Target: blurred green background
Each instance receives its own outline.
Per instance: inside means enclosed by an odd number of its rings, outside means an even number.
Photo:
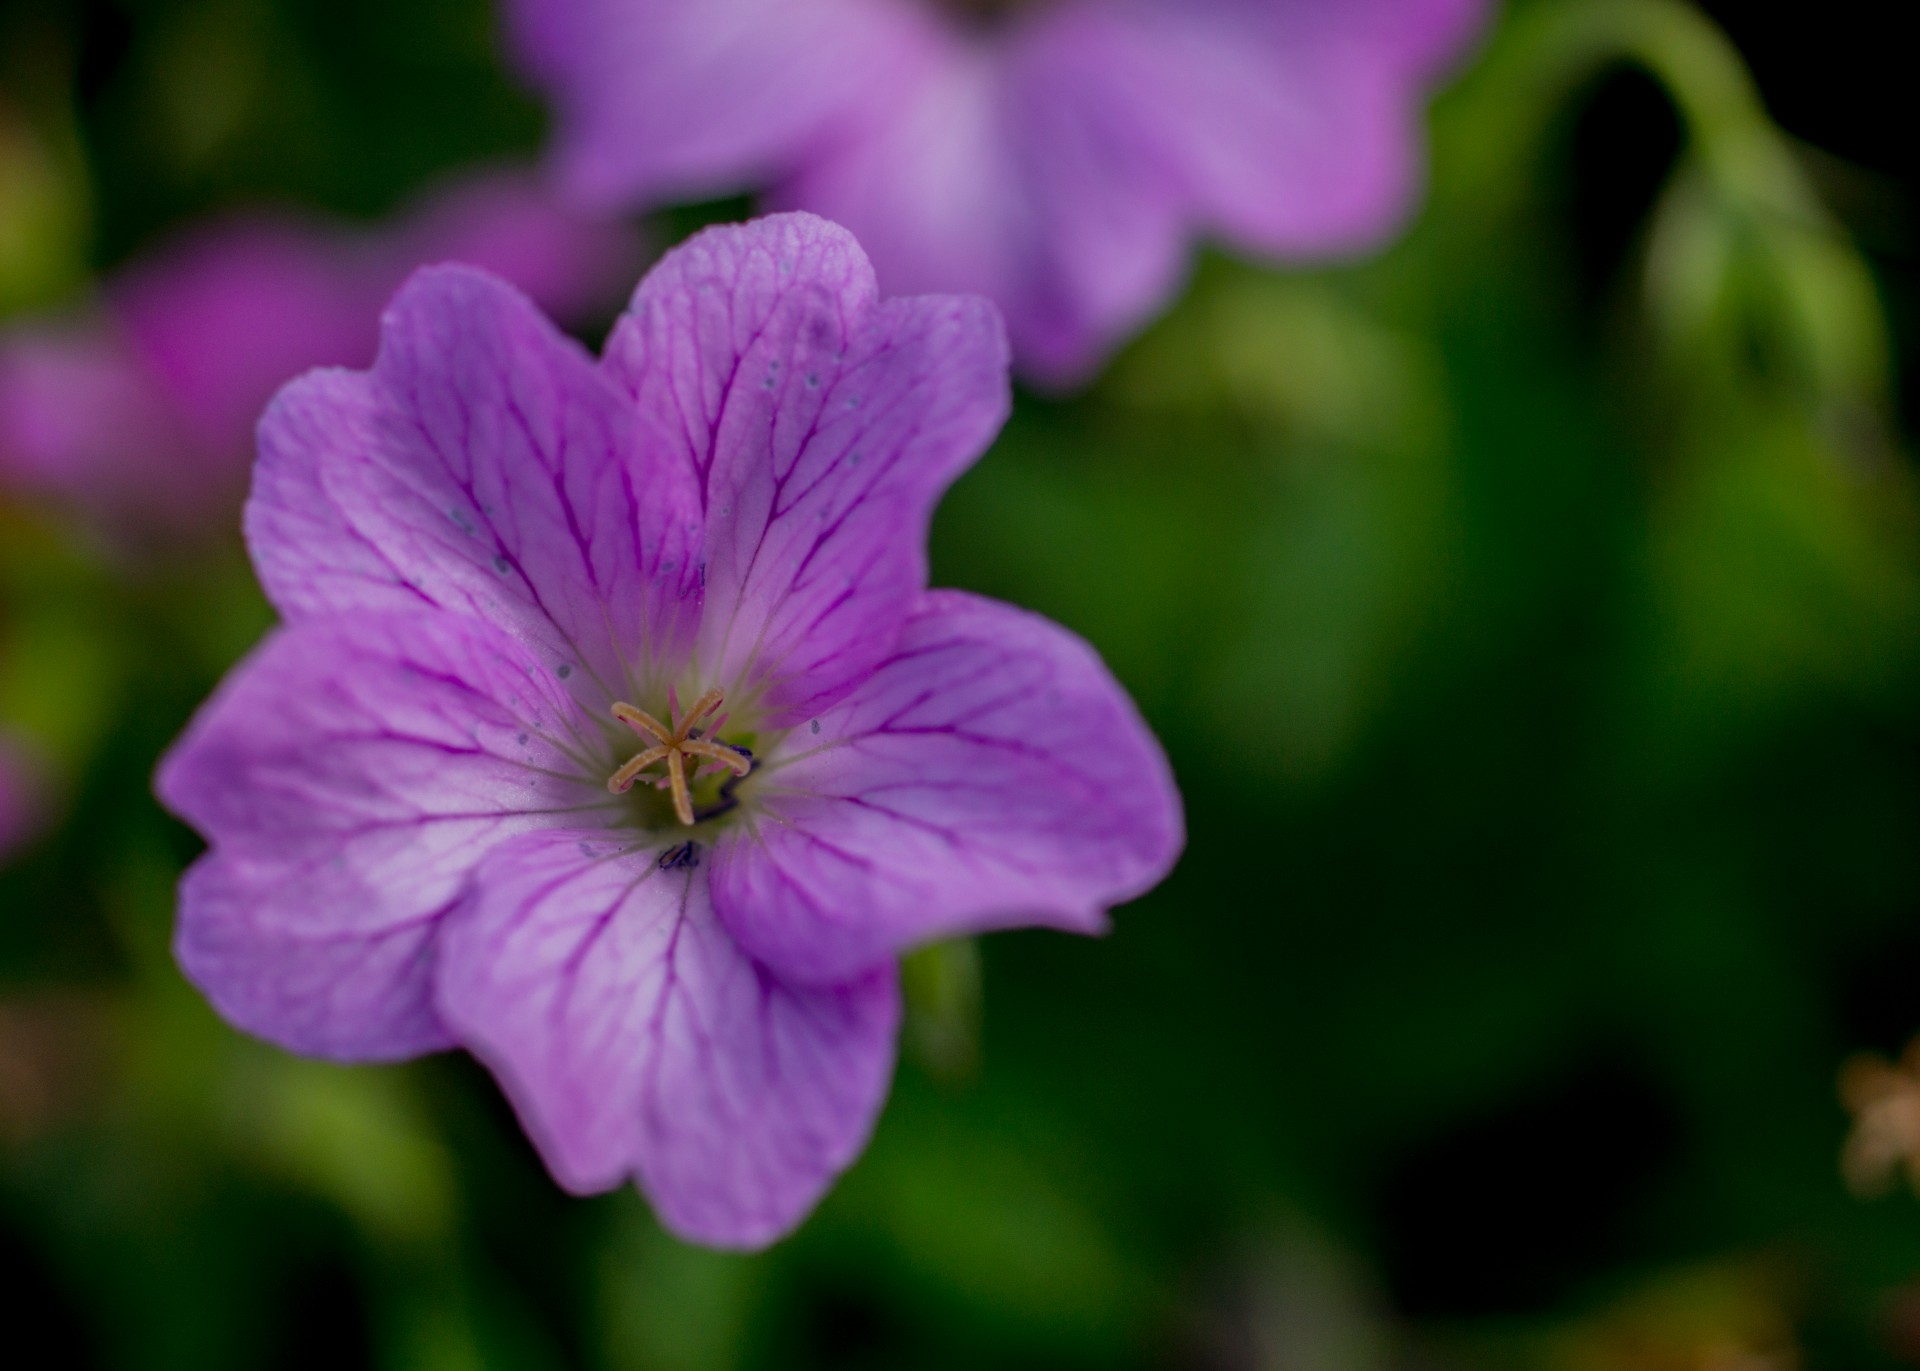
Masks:
[[[84,1368],[1181,1368],[1316,1371],[1537,1367],[1582,1371],[1744,1371],[1920,1365],[1920,1201],[1843,1184],[1841,1066],[1859,1051],[1895,1056],[1920,1023],[1920,534],[1913,453],[1916,297],[1912,104],[1896,5],[1840,0],[1813,13],[1632,0],[1518,0],[1433,113],[1432,188],[1415,230],[1375,262],[1297,273],[1205,259],[1186,297],[1081,397],[1022,396],[1006,434],[940,513],[935,578],[1030,605],[1090,636],[1142,702],[1180,772],[1193,835],[1179,872],[1098,943],[1024,932],[916,957],[907,1051],[875,1143],[800,1234],[760,1257],[711,1255],[666,1238],[631,1192],[578,1202],[551,1184],[486,1075],[463,1057],[351,1070],[294,1060],[228,1031],[182,981],[168,956],[172,884],[196,845],[148,796],[153,759],[268,618],[234,538],[133,562],[45,511],[0,497],[0,719],[47,758],[59,813],[0,878],[0,1364]],[[58,307],[163,234],[215,209],[266,201],[372,220],[451,168],[537,153],[544,115],[504,74],[484,0],[0,0],[0,316]],[[659,245],[739,206],[706,206],[654,220]]]

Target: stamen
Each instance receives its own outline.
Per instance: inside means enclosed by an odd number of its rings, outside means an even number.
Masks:
[[[670,750],[663,746],[649,749],[635,756],[616,771],[609,780],[608,787],[612,793],[619,794],[626,793],[643,770],[665,758]]]
[[[671,787],[672,799],[676,815],[683,825],[691,826],[695,821],[685,767],[684,754],[676,747],[666,757]]]
[[[723,700],[722,692],[716,688],[708,691],[700,697],[686,717],[680,721],[679,727],[684,730],[700,722],[719,707]]]
[[[752,768],[751,762],[737,751],[722,744],[718,745],[701,740],[689,739],[682,744],[682,750],[690,754],[717,762],[729,768],[737,776],[744,777],[749,774]]]
[[[669,725],[663,725],[654,715],[624,702],[612,705],[611,714],[653,744],[627,761],[609,778],[608,789],[615,794],[625,794],[645,770],[664,760],[668,773],[654,782],[660,789],[670,789],[676,818],[690,827],[696,822],[690,783],[698,774],[703,761],[717,763],[731,771],[736,778],[744,778],[752,769],[751,759],[742,751],[708,739],[697,725],[715,713],[724,701],[719,689],[707,690],[684,716],[680,714],[676,691],[669,687]],[[716,733],[728,716],[721,714],[705,733]]]
[[[615,703],[610,710],[615,717],[645,736],[650,736],[665,745],[674,736],[672,730],[662,724],[647,712],[625,703]]]

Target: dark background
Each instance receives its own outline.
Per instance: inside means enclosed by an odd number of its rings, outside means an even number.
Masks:
[[[935,533],[936,579],[1027,603],[1090,636],[1142,702],[1181,774],[1192,838],[1179,872],[1098,942],[1011,933],[930,961],[894,1097],[871,1150],[794,1239],[751,1259],[688,1250],[659,1232],[636,1195],[570,1200],[547,1177],[484,1073],[460,1057],[355,1071],[297,1062],[231,1034],[180,981],[165,952],[172,880],[196,847],[147,797],[151,761],[266,618],[230,541],[137,572],[29,508],[0,524],[0,695],[54,736],[67,788],[60,824],[0,876],[0,1297],[13,1364],[71,1367],[1180,1367],[1331,1371],[1434,1366],[1703,1371],[1920,1365],[1920,1205],[1904,1190],[1862,1199],[1841,1183],[1839,1069],[1857,1051],[1895,1055],[1920,1027],[1920,540],[1910,439],[1917,406],[1914,111],[1896,5],[1704,6],[1777,120],[1749,131],[1788,158],[1833,217],[1811,225],[1727,190],[1702,210],[1674,196],[1701,154],[1671,73],[1599,53],[1558,67],[1544,38],[1573,4],[1520,0],[1434,112],[1433,187],[1421,223],[1380,261],[1289,273],[1207,256],[1186,298],[1082,397],[1023,397],[1001,444],[949,499]],[[175,226],[261,198],[372,220],[448,167],[538,151],[544,116],[501,72],[486,7],[475,0],[5,0],[0,5],[0,115],[54,151],[74,226],[4,280],[14,314],[59,306]],[[1785,308],[1778,276],[1817,252],[1869,269],[1895,349],[1885,371],[1826,365]],[[1709,315],[1688,322],[1645,268],[1662,227],[1691,212],[1730,247]],[[662,243],[733,207],[693,207],[652,221]]]

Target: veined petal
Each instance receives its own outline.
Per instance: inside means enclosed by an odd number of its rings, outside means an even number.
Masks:
[[[694,474],[659,443],[638,444],[631,406],[583,350],[555,330],[513,287],[473,269],[443,266],[416,273],[386,314],[379,357],[370,373],[315,372],[284,389],[264,417],[247,529],[257,568],[272,600],[291,619],[337,611],[432,605],[504,626],[594,709],[673,669],[686,648],[698,599],[698,497]]]
[[[743,826],[723,837],[713,861],[714,901],[721,918],[751,954],[799,982],[832,982],[928,940],[1005,926],[1043,924],[1087,933],[1103,929],[1105,908],[1140,894],[1167,874],[1183,842],[1180,804],[1164,757],[1124,693],[1088,646],[1043,618],[953,591],[926,594],[890,659],[844,701],[795,731],[764,760]]]
[[[297,1053],[348,1061],[397,1061],[455,1045],[433,1010],[430,975],[442,902],[373,924],[335,920],[330,915],[364,893],[335,880],[315,885],[317,867],[310,862],[253,861],[214,853],[193,864],[181,882],[173,951],[184,973],[227,1022]]]
[[[924,545],[932,508],[949,483],[987,448],[1010,408],[1005,338],[993,306],[973,298],[931,297],[878,302],[873,272],[857,243],[843,229],[808,215],[778,215],[748,225],[709,230],[675,251],[643,282],[608,348],[607,367],[634,396],[653,434],[671,434],[674,462],[691,461],[705,474],[706,592],[696,657],[705,678],[724,683],[736,705],[751,699],[776,724],[817,710],[845,691],[888,651],[926,576]]]
[[[599,834],[556,831],[529,835],[498,848],[477,874],[471,897],[447,923],[436,971],[441,1020],[498,1075],[555,1176],[571,1190],[594,1192],[636,1178],[667,1226],[688,1239],[721,1246],[760,1247],[794,1227],[864,1144],[890,1081],[899,1008],[893,968],[871,970],[841,987],[792,989],[747,957],[713,915],[705,873]]]
[[[542,825],[590,823],[613,804],[593,771],[582,773],[572,702],[522,647],[489,626],[445,614],[418,612],[314,619],[277,632],[227,680],[163,763],[156,787],[167,806],[198,829],[213,846],[183,885],[176,944],[185,971],[237,1025],[296,1050],[343,1057],[402,1057],[437,1042],[423,971],[436,921],[460,893],[473,866],[500,840]]]

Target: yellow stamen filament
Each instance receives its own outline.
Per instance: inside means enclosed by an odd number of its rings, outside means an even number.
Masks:
[[[723,765],[742,778],[751,771],[751,761],[737,751],[699,736],[699,725],[715,712],[722,703],[722,693],[715,688],[702,695],[685,715],[676,719],[677,705],[670,693],[670,724],[662,724],[654,715],[624,702],[611,706],[612,715],[654,744],[630,759],[609,778],[608,789],[614,794],[625,794],[646,769],[664,760],[668,773],[654,784],[671,790],[675,814],[685,826],[695,824],[690,785],[703,760]]]

